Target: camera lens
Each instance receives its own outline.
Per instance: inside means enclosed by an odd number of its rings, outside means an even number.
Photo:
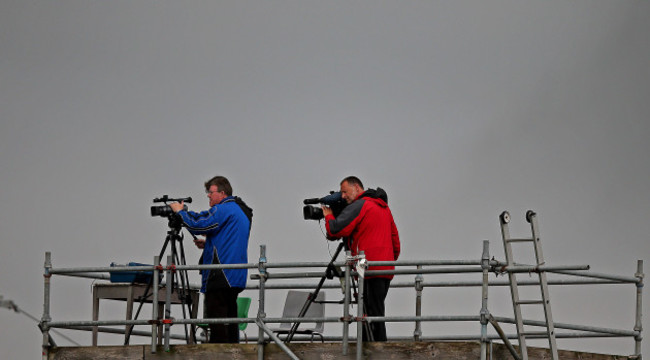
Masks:
[[[163,206],[151,206],[151,216],[158,216],[165,217],[169,215],[172,211],[170,206],[166,205],[161,205]]]
[[[305,220],[319,220],[324,218],[323,210],[319,207],[309,206],[304,206],[303,209],[303,216]]]

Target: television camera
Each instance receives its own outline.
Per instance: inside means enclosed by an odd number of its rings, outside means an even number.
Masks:
[[[322,204],[330,207],[332,210],[335,217],[339,215],[343,209],[347,206],[347,202],[343,199],[340,192],[330,191],[329,195],[319,198],[310,198],[303,201],[305,205],[303,208],[303,216],[305,220],[319,220],[324,218],[323,210],[319,207],[310,205],[317,204]]]
[[[151,216],[169,217],[174,214],[173,210],[171,208],[166,202],[177,202],[192,203],[192,197],[180,198],[171,198],[167,195],[163,195],[162,197],[153,199],[153,203],[165,203],[165,205],[151,206]],[[184,205],[184,210],[188,210],[187,205]]]

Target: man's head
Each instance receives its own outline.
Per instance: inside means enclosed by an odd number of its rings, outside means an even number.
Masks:
[[[206,193],[209,199],[210,207],[211,207],[219,203],[228,196],[232,196],[232,188],[227,178],[220,176],[216,176],[204,183]]]
[[[364,192],[363,184],[360,179],[355,176],[349,176],[341,181],[340,186],[341,195],[344,200],[349,204],[356,200],[359,195]]]

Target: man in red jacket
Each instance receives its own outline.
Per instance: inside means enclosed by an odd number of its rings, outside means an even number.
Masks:
[[[350,176],[341,181],[340,187],[341,196],[348,204],[335,219],[330,207],[323,206],[323,210],[328,237],[335,238],[344,237],[353,256],[363,251],[368,261],[396,261],[400,253],[400,244],[398,232],[390,210],[387,204],[387,193],[380,188],[364,190],[362,182],[356,176]],[[384,303],[393,275],[387,275],[365,276],[364,281],[364,303],[366,316],[385,316],[385,308]],[[385,322],[371,322],[372,341],[387,341]],[[367,270],[393,270],[394,266],[373,266]],[[370,340],[364,326],[363,331],[363,341]]]

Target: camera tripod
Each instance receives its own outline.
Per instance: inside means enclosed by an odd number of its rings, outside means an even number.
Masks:
[[[317,286],[313,292],[309,294],[308,298],[301,309],[297,317],[299,318],[303,318],[318,295],[326,279],[331,279],[335,276],[340,278],[342,275],[339,269],[334,266],[334,262],[335,262],[342,249],[347,248],[345,241],[341,241],[339,244],[326,269],[326,274],[322,276]],[[286,343],[291,342],[301,322],[294,322],[285,340]],[[373,337],[369,323],[364,321],[363,324],[370,341],[373,341]],[[358,296],[354,278],[351,279],[354,297],[358,305]],[[365,303],[357,306],[364,306],[364,313],[366,312]],[[337,302],[342,304],[342,301]]]
[[[161,260],[166,251],[168,245],[170,244],[172,264],[186,265],[185,255],[183,243],[183,237],[180,233],[182,226],[182,221],[181,217],[175,214],[168,215],[168,223],[169,229],[159,256]],[[187,319],[186,306],[188,314],[192,314],[192,301],[189,286],[189,278],[186,270],[175,270],[165,286],[170,286],[172,292],[176,292],[182,306],[183,318]],[[139,306],[133,319],[137,319],[139,314],[146,299],[152,295],[151,289],[153,280],[153,276],[148,282],[143,295],[139,298]],[[195,334],[195,325],[190,325],[192,330],[188,331],[188,325],[184,324],[185,335],[188,343],[196,343]],[[126,333],[124,345],[128,345],[133,326],[128,326]],[[171,310],[168,306],[165,311],[168,317]]]

